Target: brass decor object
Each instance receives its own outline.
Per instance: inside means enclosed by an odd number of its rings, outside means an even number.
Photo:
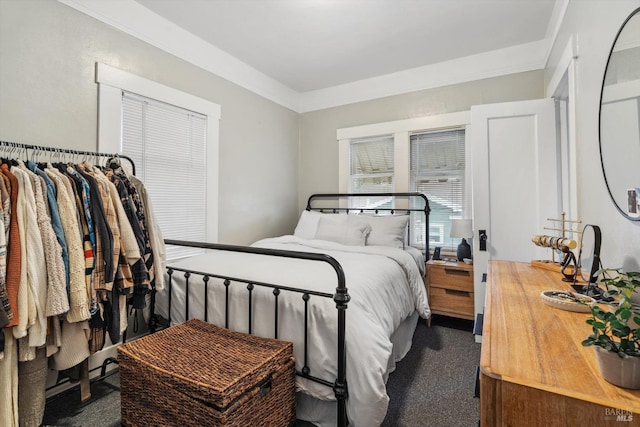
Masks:
[[[543,247],[551,248],[551,256],[549,260],[532,260],[531,265],[535,267],[548,269],[554,271],[562,272],[564,281],[575,282],[578,276],[578,270],[577,261],[573,250],[578,247],[578,243],[573,237],[582,233],[578,228],[581,223],[581,220],[570,220],[566,218],[566,213],[562,211],[560,219],[550,218],[546,219],[552,223],[552,226],[543,228],[558,234],[553,236],[545,234],[532,236],[532,242],[538,246]],[[562,261],[556,260],[561,253]]]

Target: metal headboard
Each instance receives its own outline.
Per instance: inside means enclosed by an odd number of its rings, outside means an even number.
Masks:
[[[338,213],[343,212],[348,213],[388,213],[392,215],[409,215],[412,213],[420,213],[424,214],[424,252],[425,260],[429,260],[429,217],[430,209],[428,199],[423,193],[413,192],[393,192],[391,193],[323,193],[313,194],[308,198],[306,210],[330,213]],[[362,197],[391,198],[393,207],[354,207],[350,205],[350,201]],[[410,219],[408,228],[409,236],[411,242],[412,222]],[[402,207],[396,206],[396,201],[404,201],[407,206]],[[318,206],[321,201],[329,201],[334,203],[328,205]]]

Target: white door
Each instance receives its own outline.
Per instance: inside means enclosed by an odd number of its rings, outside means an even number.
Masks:
[[[475,314],[483,312],[485,297],[485,288],[482,278],[487,271],[488,259],[497,259],[529,262],[533,259],[543,259],[550,256],[545,250],[534,245],[530,238],[536,234],[545,234],[544,227],[549,225],[548,218],[558,218],[560,214],[559,161],[555,125],[555,107],[552,98],[529,101],[473,106],[471,110],[471,138],[473,186],[473,199]],[[486,231],[486,250],[481,250],[480,229]]]

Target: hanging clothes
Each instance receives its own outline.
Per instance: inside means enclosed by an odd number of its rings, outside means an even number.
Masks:
[[[41,237],[37,225],[37,218],[33,188],[26,172],[15,166],[11,166],[11,171],[17,179],[19,190],[17,208],[18,213],[17,218],[20,234],[25,237],[21,241],[21,267],[20,286],[18,301],[18,307],[21,312],[20,321],[13,331],[15,338],[29,337],[29,346],[35,347],[44,345],[46,338],[46,320],[44,314],[43,304],[46,297],[46,267],[43,262],[44,254]]]
[[[85,256],[86,250],[83,246],[83,242],[79,222],[79,215],[76,207],[75,196],[69,196],[73,191],[67,178],[49,164],[44,170],[56,188],[56,200],[60,214],[63,232],[68,246],[69,268],[69,310],[66,317],[69,322],[77,322],[90,319],[89,304],[89,287],[85,277]],[[90,242],[87,249],[91,250]]]
[[[144,204],[137,190],[122,167],[118,162],[110,161],[109,166],[113,176],[117,177],[122,183],[134,207],[133,212],[133,222],[137,222],[141,231],[143,245],[140,250],[143,256],[144,266],[140,265],[136,267],[142,271],[143,278],[140,283],[134,283],[134,292],[131,300],[133,308],[138,309],[144,308],[146,304],[146,295],[150,291],[152,281],[154,277],[153,264],[153,254],[146,225],[146,219],[144,213]],[[146,268],[146,274],[143,272]]]
[[[57,191],[54,183],[44,170],[39,168],[33,161],[28,160],[25,164],[31,171],[40,177],[44,181],[46,190],[46,200],[52,228],[59,245],[60,245],[64,267],[65,277],[65,282],[68,293],[69,291],[70,282],[69,261],[67,244],[62,225],[62,221],[59,210],[57,200]]]
[[[44,313],[45,317],[56,316],[66,314],[69,309],[69,299],[68,301],[65,267],[62,255],[62,248],[57,238],[53,226],[53,222],[49,213],[47,206],[46,184],[40,176],[28,169],[24,163],[18,160],[18,164],[24,170],[31,181],[34,191],[36,205],[37,227],[40,233],[46,269],[46,280],[45,284],[46,294],[46,298],[44,302]]]
[[[133,232],[138,248],[137,256],[129,262],[132,272],[134,287],[141,289],[150,287],[149,274],[145,263],[142,257],[145,251],[145,236],[139,219],[136,213],[136,207],[124,181],[115,174],[113,171],[121,166],[116,163],[104,172],[106,176],[114,185],[121,201],[121,205]]]
[[[140,195],[145,211],[145,216],[151,250],[154,256],[153,261],[153,276],[152,285],[154,289],[159,290],[164,289],[165,283],[166,261],[166,250],[163,236],[154,214],[150,197],[144,184],[134,175],[129,178]]]
[[[57,370],[69,370],[103,347],[106,332],[113,343],[119,342],[128,325],[127,306],[145,308],[145,299],[153,285],[163,284],[165,250],[160,231],[155,222],[150,199],[141,181],[127,174],[118,162],[113,162],[116,168],[100,168],[85,161],[77,164],[24,162],[20,160],[3,160],[0,168],[0,335],[0,426],[39,425],[42,415],[46,364]]]
[[[9,218],[5,214],[5,209],[9,209],[8,213],[10,216],[10,198],[5,183],[4,179],[0,179],[0,199],[2,207],[2,212],[0,215],[0,328],[4,328],[14,316],[10,306],[8,296],[6,289],[6,253],[7,235],[5,231],[9,225],[8,222]],[[4,335],[0,333],[0,353],[2,353],[4,346]]]
[[[12,314],[9,323],[6,327],[14,327],[18,325],[20,319],[20,315],[18,307],[18,296],[20,285],[20,280],[22,267],[21,250],[21,234],[19,230],[17,218],[18,182],[14,175],[10,172],[9,167],[6,163],[0,164],[0,170],[6,179],[7,188],[10,194],[10,226],[7,250],[6,290]]]

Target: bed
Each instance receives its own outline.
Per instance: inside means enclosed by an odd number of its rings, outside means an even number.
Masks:
[[[297,375],[297,417],[320,425],[377,426],[384,420],[388,403],[385,384],[395,365],[409,350],[418,319],[431,317],[423,281],[425,260],[428,256],[428,200],[420,193],[385,193],[381,194],[315,194],[310,197],[293,234],[261,240],[248,247],[169,240],[165,243],[202,248],[204,253],[171,263],[168,267],[169,284],[164,290],[153,294],[150,327],[152,331],[157,327],[158,315],[174,325],[194,317],[241,332],[293,341]]]

